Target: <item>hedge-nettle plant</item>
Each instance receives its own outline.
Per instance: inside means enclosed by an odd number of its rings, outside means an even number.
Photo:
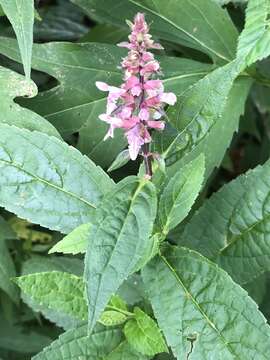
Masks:
[[[151,162],[153,155],[148,148],[151,141],[151,129],[163,130],[165,126],[164,121],[159,120],[165,116],[164,108],[165,104],[174,105],[176,101],[176,94],[164,92],[164,87],[161,80],[157,78],[161,73],[160,65],[149,50],[154,49],[163,49],[162,46],[154,41],[149,33],[149,27],[145,20],[144,14],[138,13],[134,19],[134,23],[127,22],[131,30],[129,37],[129,42],[122,42],[117,45],[129,49],[128,55],[122,61],[121,66],[124,72],[124,82],[120,88],[109,85],[103,82],[96,82],[96,86],[102,91],[109,91],[108,95],[106,113],[99,115],[100,119],[110,124],[109,131],[104,138],[113,137],[115,128],[123,128],[128,141],[130,158],[134,161],[140,152],[144,158],[146,174],[151,178],[152,174],[152,169]]]
[[[269,294],[270,248],[270,144],[269,130],[270,108],[269,96],[270,0],[229,1],[215,0],[77,0],[66,1],[0,0],[0,93],[1,97],[0,134],[0,359],[7,360],[145,360],[270,360]],[[13,70],[21,68],[13,62],[22,62],[25,76]],[[39,72],[32,72],[39,85],[39,90],[31,78],[31,67]],[[41,19],[32,27],[39,12]],[[18,39],[12,38],[12,26]],[[33,33],[37,42],[33,47]],[[34,4],[40,5],[35,13]]]

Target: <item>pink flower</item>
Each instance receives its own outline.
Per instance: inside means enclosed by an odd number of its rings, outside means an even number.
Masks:
[[[152,140],[150,130],[157,130],[161,131],[165,128],[165,123],[159,120],[165,114],[164,110],[165,104],[174,105],[176,101],[176,96],[172,93],[165,93],[162,81],[155,78],[161,69],[158,61],[154,59],[154,55],[147,50],[152,49],[162,49],[161,45],[154,42],[149,32],[149,27],[145,21],[144,14],[138,13],[135,17],[133,23],[127,22],[131,29],[131,33],[128,38],[130,42],[123,42],[117,45],[129,49],[128,55],[122,60],[121,65],[124,72],[124,83],[119,87],[111,86],[103,82],[96,81],[96,85],[100,91],[108,91],[107,106],[106,114],[102,114],[98,117],[103,121],[107,122],[110,126],[109,130],[105,137],[113,137],[115,128],[123,128],[128,142],[130,157],[134,161],[137,157],[142,152],[145,159],[152,156],[149,150],[149,144]]]

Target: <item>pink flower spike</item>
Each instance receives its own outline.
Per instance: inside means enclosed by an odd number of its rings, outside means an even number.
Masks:
[[[162,46],[154,41],[149,33],[149,27],[145,20],[144,14],[138,13],[135,17],[133,23],[127,20],[127,23],[131,29],[131,33],[128,37],[128,42],[121,42],[118,46],[129,49],[127,56],[122,59],[121,65],[124,75],[124,82],[120,87],[110,86],[104,82],[98,81],[96,83],[97,88],[102,91],[108,91],[106,114],[101,114],[99,118],[110,125],[110,126],[105,138],[113,137],[115,128],[122,128],[128,141],[129,151],[131,160],[135,160],[141,151],[144,159],[146,174],[150,179],[152,175],[152,167],[151,162],[154,158],[149,144],[152,140],[150,131],[159,130],[163,130],[166,124],[161,120],[164,115],[165,117],[164,104],[174,105],[177,99],[174,93],[164,93],[164,87],[162,81],[156,78],[157,74],[161,75],[160,65],[149,49],[163,49]]]
[[[177,99],[176,95],[174,93],[170,92],[171,93],[164,93],[160,95],[160,99],[161,101],[166,103],[170,105],[174,105],[176,103]]]

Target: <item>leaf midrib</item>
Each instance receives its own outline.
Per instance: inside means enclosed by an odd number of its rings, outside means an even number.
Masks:
[[[92,208],[96,209],[96,206],[89,202],[83,198],[78,196],[74,193],[66,190],[63,188],[62,188],[59,186],[49,182],[46,180],[36,175],[35,175],[28,171],[22,168],[20,165],[13,162],[10,162],[6,160],[0,159],[0,164],[1,162],[9,166],[11,166],[19,170],[24,173],[33,178],[33,181],[42,182],[40,183],[46,184],[46,185],[64,193],[69,196],[75,198],[75,199],[80,201],[89,206]]]
[[[212,328],[216,333],[221,340],[225,347],[232,355],[236,357],[237,356],[229,344],[220,332],[216,327],[213,321],[211,321],[207,315],[196,301],[192,294],[189,291],[179,276],[166,258],[162,255],[160,255],[161,260],[162,260],[172,273],[176,280],[184,290],[186,294],[188,294],[189,300],[190,298],[194,305],[197,309],[202,315],[205,319],[210,328]]]

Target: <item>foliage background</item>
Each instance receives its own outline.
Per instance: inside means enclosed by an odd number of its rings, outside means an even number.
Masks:
[[[230,92],[232,72],[222,66],[234,59],[238,33],[244,28],[246,1],[214,1],[229,12],[221,22],[207,4],[215,0],[205,0],[204,16],[199,18],[191,2],[172,1],[170,13],[176,26],[172,27],[146,12],[153,34],[161,40],[167,52],[159,56],[164,75],[165,87],[177,94],[180,102],[203,101],[203,97],[209,92],[214,106],[219,107],[226,106],[220,121],[209,115],[210,128],[206,129],[202,126],[185,130],[190,112],[177,108],[169,109],[168,116],[174,128],[168,130],[162,139],[157,136],[155,144],[157,150],[163,152],[173,137],[178,139],[176,150],[168,155],[169,174],[173,175],[178,167],[184,166],[202,152],[206,153],[206,173],[209,177],[189,216],[167,235],[171,243],[188,246],[213,259],[217,255],[201,241],[203,235],[197,230],[202,228],[201,218],[191,217],[204,201],[225,185],[250,169],[265,163],[270,158],[270,90],[269,58],[264,59],[255,65],[250,65],[238,78]],[[32,78],[34,83],[24,79],[24,73],[29,76],[31,64],[25,61],[23,68],[15,34],[12,26],[2,11],[0,25],[0,89],[2,106],[0,121],[7,124],[39,131],[64,139],[66,143],[75,147],[105,170],[110,166],[119,152],[125,148],[126,142],[119,131],[115,139],[103,142],[106,126],[96,118],[102,111],[106,100],[95,87],[96,80],[119,84],[121,80],[121,74],[117,67],[125,52],[113,46],[127,37],[127,29],[123,26],[125,18],[132,19],[138,8],[133,1],[41,0],[35,2],[34,43],[32,61]],[[34,219],[40,215],[33,214],[26,216],[16,208],[16,198],[11,206],[6,203],[3,189],[1,203],[7,210],[1,209],[0,227],[0,359],[28,359],[41,351],[67,329],[85,321],[84,303],[79,305],[82,312],[80,320],[71,316],[67,319],[59,313],[48,310],[45,305],[35,304],[24,294],[21,302],[18,286],[9,278],[33,273],[52,271],[70,273],[78,277],[83,275],[83,256],[48,254],[48,250],[64,236],[60,232],[69,233],[75,226],[68,217],[64,224],[50,226],[50,220],[36,221],[43,226],[33,224],[14,215]],[[256,302],[268,321],[270,316],[269,294],[270,284],[268,259],[262,261],[256,271],[256,262],[252,263],[246,274],[238,274],[239,262],[229,264],[221,257],[217,262],[239,282]],[[139,276],[133,275],[119,290],[129,305],[140,304],[143,309],[152,313]],[[233,190],[224,188],[213,200],[216,205],[234,194],[243,195],[243,188],[248,193],[258,178],[268,181],[268,171],[260,173],[248,184],[241,177]],[[127,176],[137,174],[140,164],[131,162],[109,174],[117,182]],[[222,73],[211,83],[202,83],[202,91],[197,94],[186,90],[219,66]],[[215,233],[216,227],[223,225],[221,220],[211,227],[211,220],[205,238]],[[188,38],[179,26],[190,28],[195,38]],[[205,205],[200,216],[210,219],[209,210]],[[265,218],[263,231],[267,248],[268,233],[266,229],[268,224]],[[1,130],[1,136],[8,144],[10,133]],[[174,359],[173,355],[157,355],[155,359]],[[26,139],[22,145],[26,154],[31,139]],[[75,159],[72,182],[77,179]],[[104,186],[110,187],[110,180],[104,180]],[[64,147],[59,150],[59,156],[67,151]],[[181,111],[181,123],[177,123],[179,112]],[[215,215],[211,214],[216,220],[220,214],[216,211]],[[222,92],[216,91],[220,85]],[[44,138],[42,145],[47,146]],[[78,286],[77,291],[84,291]],[[228,103],[223,104],[224,97]]]

